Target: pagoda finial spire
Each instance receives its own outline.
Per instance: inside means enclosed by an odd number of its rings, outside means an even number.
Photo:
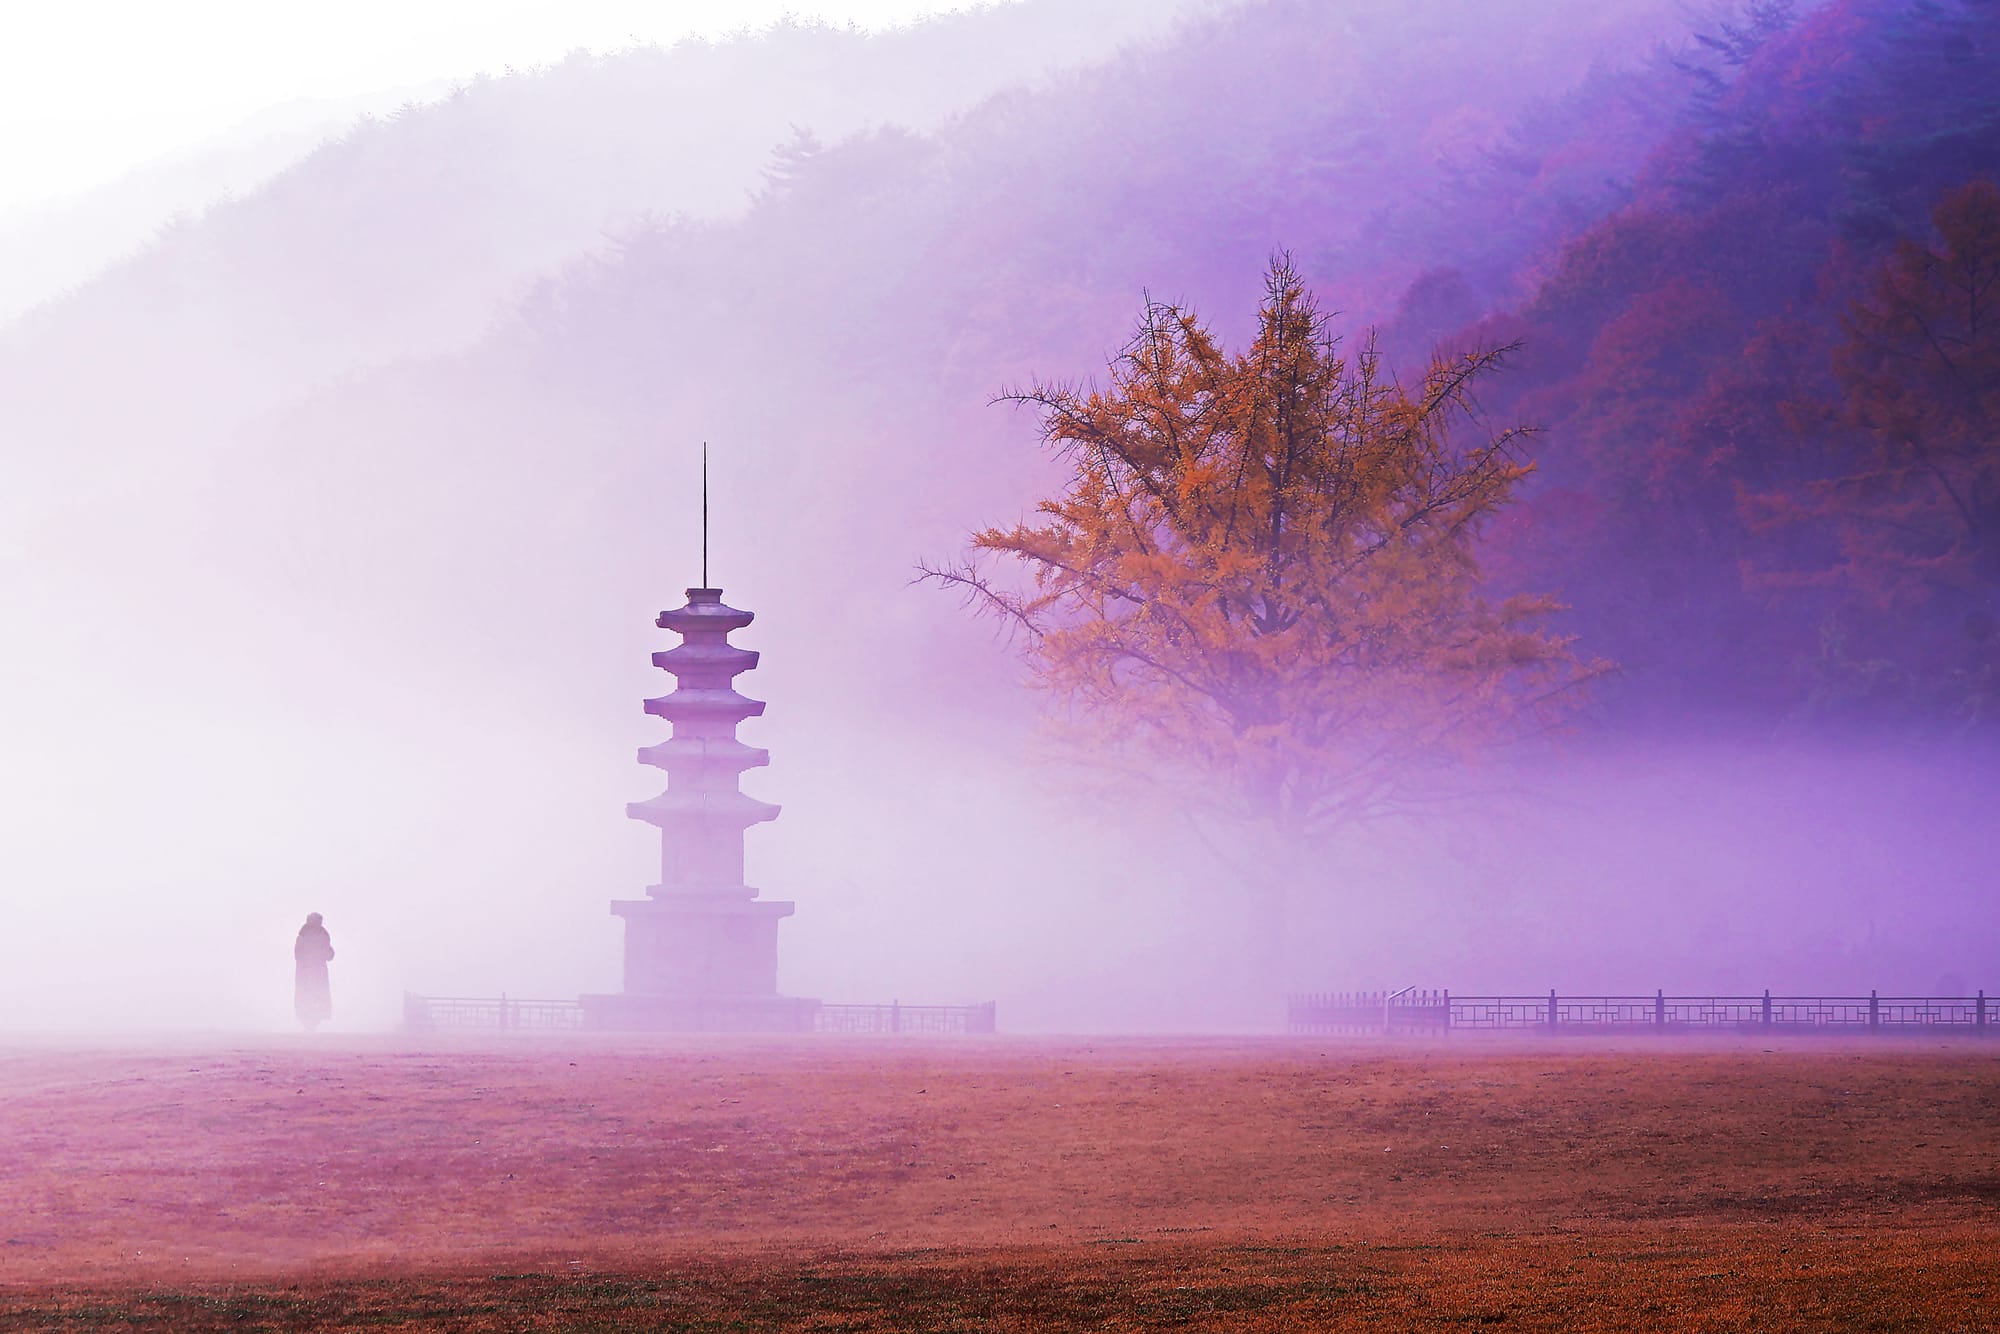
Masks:
[[[708,569],[709,512],[708,495],[708,446],[705,440],[702,446],[702,583],[703,588],[710,587]]]

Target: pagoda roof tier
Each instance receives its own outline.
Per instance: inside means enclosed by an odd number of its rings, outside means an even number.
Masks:
[[[656,625],[687,635],[725,634],[748,626],[754,619],[754,613],[728,607],[721,602],[721,589],[690,588],[685,591],[689,603],[681,608],[662,611],[656,619]]]
[[[711,827],[719,825],[741,828],[776,819],[782,809],[778,805],[759,801],[733,789],[716,791],[667,791],[647,801],[627,804],[627,816],[662,827],[687,822]]]
[[[742,696],[733,689],[684,686],[665,696],[644,701],[644,712],[673,721],[699,720],[739,722],[744,719],[762,715],[766,703]]]
[[[769,752],[746,744],[734,738],[675,737],[638,750],[640,762],[662,769],[708,764],[737,771],[764,766],[769,763]]]
[[[756,651],[744,649],[722,642],[690,641],[671,649],[653,653],[650,658],[655,666],[680,676],[706,671],[720,674],[727,678],[755,668],[761,655]]]

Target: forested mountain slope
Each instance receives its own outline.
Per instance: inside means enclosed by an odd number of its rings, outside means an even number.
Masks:
[[[1983,726],[2000,706],[2000,604],[2000,475],[2000,217],[1977,183],[2000,179],[2000,7],[1989,0],[1840,0],[1795,20],[1784,4],[1751,5],[1747,19],[1709,34],[1716,61],[1697,82],[1689,116],[1649,159],[1629,204],[1570,239],[1516,310],[1462,336],[1478,341],[1523,340],[1520,373],[1496,407],[1546,426],[1540,494],[1511,527],[1527,582],[1560,588],[1579,634],[1627,667],[1621,708],[1658,722],[1708,713],[1767,728],[1928,723],[1951,729]]]

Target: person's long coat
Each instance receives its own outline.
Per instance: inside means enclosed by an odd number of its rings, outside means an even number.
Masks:
[[[330,985],[327,964],[334,956],[329,934],[323,926],[308,922],[299,932],[295,942],[295,1012],[300,1022],[310,1030],[331,1017]]]

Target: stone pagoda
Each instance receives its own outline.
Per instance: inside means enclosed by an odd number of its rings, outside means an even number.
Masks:
[[[775,819],[780,807],[748,797],[738,786],[742,771],[768,764],[769,754],[736,738],[737,725],[764,712],[765,704],[737,693],[733,679],[758,665],[759,653],[731,645],[728,636],[752,623],[753,614],[724,605],[719,588],[689,588],[685,607],[662,612],[655,623],[682,636],[680,645],[652,655],[653,663],[677,678],[674,691],[644,702],[645,711],[671,722],[672,736],[637,752],[641,762],[667,771],[668,789],[649,800],[628,805],[627,814],[661,830],[661,877],[642,900],[614,901],[610,910],[625,921],[624,988],[620,994],[582,997],[587,1027],[657,1030],[795,1030],[809,1027],[816,1002],[780,996],[777,991],[777,927],[795,904],[758,899],[758,890],[745,884],[744,835],[750,826]]]

